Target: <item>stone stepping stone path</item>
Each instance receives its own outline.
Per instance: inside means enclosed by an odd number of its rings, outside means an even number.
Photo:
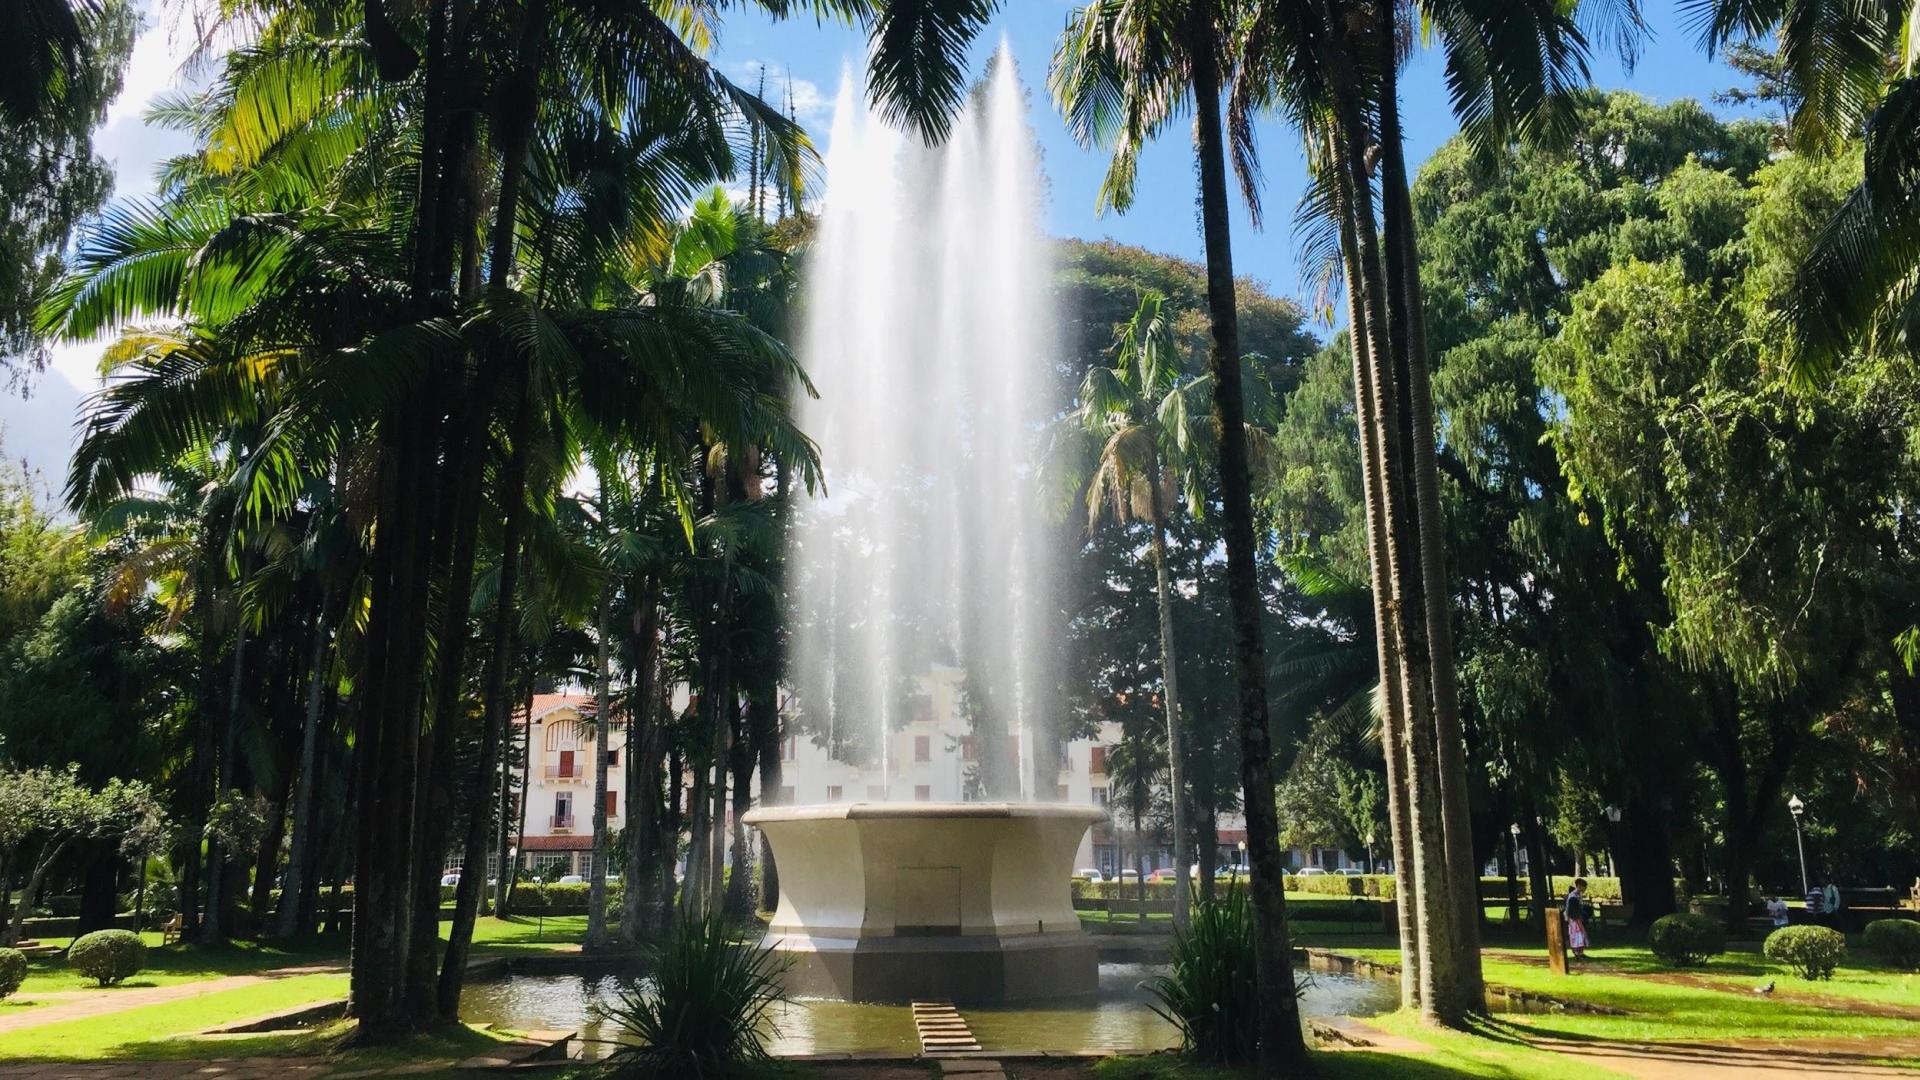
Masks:
[[[910,1007],[923,1054],[976,1053],[981,1049],[964,1020],[950,1002],[913,1002]]]

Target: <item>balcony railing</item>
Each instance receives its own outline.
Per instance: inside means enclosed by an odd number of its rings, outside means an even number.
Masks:
[[[550,779],[582,779],[585,775],[585,769],[583,764],[578,761],[570,765],[549,765],[545,767],[545,778]]]
[[[571,814],[556,814],[551,816],[551,828],[555,831],[569,831],[573,829],[575,824],[575,816]]]

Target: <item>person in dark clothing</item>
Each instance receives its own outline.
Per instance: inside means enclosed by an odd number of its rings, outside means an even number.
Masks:
[[[1564,902],[1563,915],[1567,929],[1568,945],[1574,958],[1584,960],[1589,941],[1586,922],[1590,914],[1590,909],[1585,896],[1588,884],[1585,878],[1576,878]]]

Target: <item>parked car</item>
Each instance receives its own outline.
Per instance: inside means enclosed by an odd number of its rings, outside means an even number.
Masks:
[[[1315,876],[1328,876],[1328,871],[1320,867],[1306,867],[1296,872],[1296,876],[1308,877]]]
[[[1119,872],[1117,880],[1124,882],[1136,882],[1140,880],[1140,875],[1136,870],[1128,869],[1124,869]]]
[[[440,883],[442,887],[451,886],[457,886],[460,880],[460,875],[457,871],[443,874]]]
[[[577,874],[568,874],[562,876],[557,880],[557,884],[568,885],[585,884],[585,878]]]
[[[1237,878],[1250,876],[1250,866],[1246,864],[1224,864],[1216,868],[1215,877]]]
[[[1092,884],[1102,883],[1105,879],[1098,869],[1089,868],[1074,870],[1073,878]]]
[[[1153,870],[1148,877],[1148,882],[1171,882],[1176,881],[1177,875],[1175,868],[1164,867]]]
[[[1357,868],[1344,868],[1336,871],[1337,875],[1355,877],[1364,876],[1364,871]]]

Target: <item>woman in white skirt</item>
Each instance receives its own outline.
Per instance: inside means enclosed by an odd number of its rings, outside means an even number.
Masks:
[[[1590,912],[1584,895],[1588,884],[1585,878],[1576,878],[1565,900],[1563,911],[1567,932],[1567,942],[1574,958],[1584,960],[1589,941],[1586,922]]]

